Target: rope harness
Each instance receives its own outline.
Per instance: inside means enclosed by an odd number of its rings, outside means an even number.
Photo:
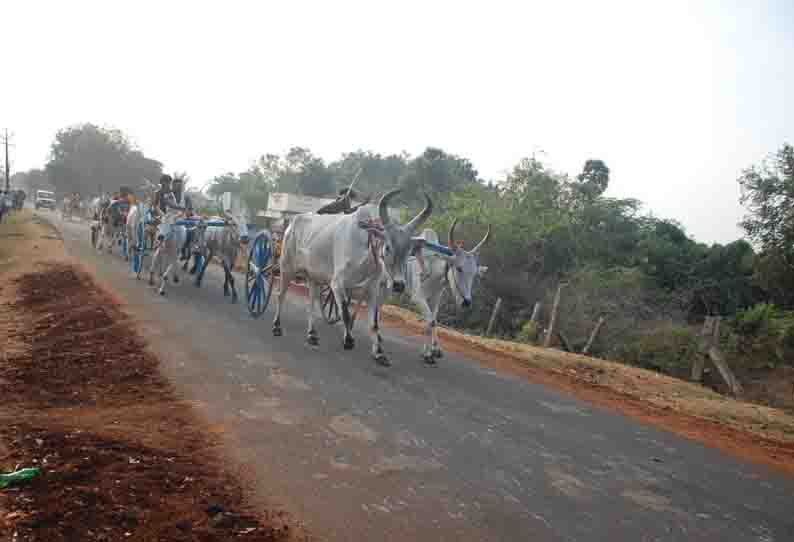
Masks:
[[[368,232],[368,247],[373,265],[379,265],[383,256],[384,242],[384,226],[379,218],[371,218],[365,221],[359,221],[359,227]]]

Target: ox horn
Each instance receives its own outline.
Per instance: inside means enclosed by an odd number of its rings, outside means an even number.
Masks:
[[[487,231],[484,237],[479,244],[477,244],[471,252],[475,253],[477,252],[486,244],[490,237],[491,233],[491,226],[489,223]]]
[[[395,189],[388,192],[382,196],[380,200],[378,205],[379,209],[379,214],[382,224],[386,227],[390,222],[390,218],[387,211],[388,207],[388,202],[395,196],[401,192],[401,189]]]
[[[455,217],[449,229],[448,236],[448,247],[452,250],[454,250],[454,232],[458,221],[457,217]]]
[[[432,201],[427,193],[423,193],[425,198],[426,202],[425,208],[405,226],[405,229],[411,233],[415,233],[424,223],[429,218],[431,214],[433,209],[433,205]]]

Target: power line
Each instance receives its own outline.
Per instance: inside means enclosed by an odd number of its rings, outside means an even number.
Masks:
[[[4,144],[5,148],[5,189],[7,193],[10,189],[10,166],[9,153],[10,137],[8,133],[8,129],[4,129],[4,135],[1,139]]]

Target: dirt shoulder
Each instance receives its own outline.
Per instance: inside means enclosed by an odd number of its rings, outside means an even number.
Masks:
[[[784,411],[726,397],[704,387],[646,370],[584,356],[505,341],[472,336],[440,327],[440,336],[444,350],[471,356],[473,351],[482,365],[564,391],[580,399],[718,449],[744,460],[766,465],[794,477],[794,417]],[[388,305],[383,311],[386,325],[406,335],[421,336],[423,325],[412,312]]]
[[[285,541],[309,538],[286,514],[254,505],[235,466],[225,461],[219,441],[188,403],[182,401],[159,371],[159,363],[112,296],[65,255],[58,233],[22,212],[11,223],[0,225],[0,391],[5,399],[0,409],[0,468],[4,473],[22,467],[40,467],[43,474],[29,484],[0,491],[0,538],[24,541],[95,540],[165,541],[212,540]]]

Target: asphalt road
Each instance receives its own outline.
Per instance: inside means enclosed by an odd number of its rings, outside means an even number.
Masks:
[[[272,305],[261,321],[252,320],[242,305],[232,305],[222,296],[220,273],[212,269],[200,291],[188,281],[172,286],[165,300],[144,282],[134,280],[121,258],[93,253],[85,224],[58,222],[68,249],[124,300],[161,356],[166,374],[224,438],[228,452],[239,462],[255,493],[288,509],[322,539],[334,540],[440,540],[601,541],[688,540],[781,542],[794,540],[794,482],[754,465],[743,464],[716,451],[581,402],[550,389],[482,368],[473,358],[449,355],[433,368],[421,364],[419,343],[385,329],[385,347],[395,366],[383,369],[370,361],[367,335],[359,329],[356,351],[343,351],[340,330],[320,324],[320,347],[305,346],[305,300],[293,298],[283,316],[285,336],[271,337]]]

